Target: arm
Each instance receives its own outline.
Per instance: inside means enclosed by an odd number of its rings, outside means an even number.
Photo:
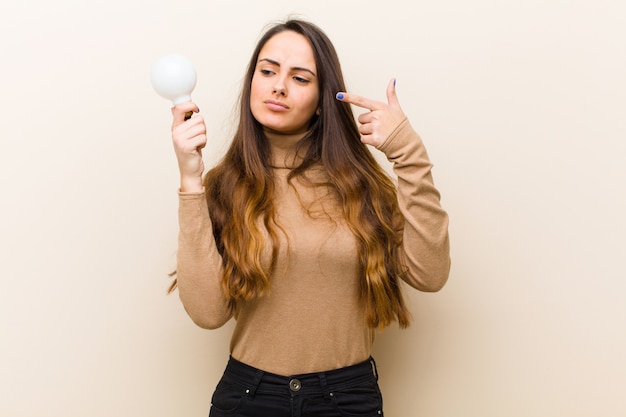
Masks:
[[[405,263],[408,268],[408,274],[405,280],[411,286],[422,291],[438,291],[446,283],[450,268],[448,225],[448,215],[440,206],[440,195],[434,184],[431,172],[432,166],[421,138],[412,128],[406,118],[397,127],[389,137],[378,147],[393,164],[393,168],[398,178],[398,199],[400,210],[405,220],[403,234],[403,254]]]
[[[448,216],[439,204],[439,194],[434,185],[431,173],[432,166],[420,137],[411,127],[399,104],[395,89],[395,80],[391,80],[387,88],[388,103],[378,102],[347,93],[337,93],[337,99],[370,110],[358,117],[362,142],[375,147],[384,152],[389,160],[395,164],[393,168],[398,177],[398,201],[404,221],[402,256],[409,271],[405,281],[414,288],[424,291],[439,291],[447,281],[450,265],[448,229]]]
[[[182,103],[172,109],[173,118],[172,137],[180,172],[181,186],[179,193],[179,245],[177,255],[177,281],[180,298],[186,311],[196,324],[204,328],[217,328],[226,323],[232,315],[222,291],[220,281],[222,274],[222,259],[218,252],[212,232],[212,226],[202,183],[203,165],[201,152],[206,143],[206,127],[202,116],[197,116],[185,121],[185,113],[192,111],[198,113],[198,108],[192,103]]]
[[[179,192],[179,223],[180,227],[177,257],[177,279],[180,298],[187,313],[198,326],[205,328],[212,329],[220,327],[228,321],[232,315],[222,291],[220,280],[222,275],[222,258],[218,252],[212,232],[212,228],[204,192],[198,193],[191,193]]]

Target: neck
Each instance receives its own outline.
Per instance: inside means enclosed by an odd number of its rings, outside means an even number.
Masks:
[[[306,147],[301,147],[297,150],[297,145],[307,132],[292,134],[283,134],[267,130],[264,132],[270,146],[272,154],[271,166],[278,168],[294,168],[299,165],[306,150]]]

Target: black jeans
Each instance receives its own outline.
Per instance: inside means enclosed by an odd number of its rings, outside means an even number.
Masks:
[[[382,398],[378,384],[378,376],[375,362],[372,358],[361,363],[332,371],[306,374],[287,377],[265,372],[240,362],[231,357],[224,373],[213,395],[209,417],[383,417]]]

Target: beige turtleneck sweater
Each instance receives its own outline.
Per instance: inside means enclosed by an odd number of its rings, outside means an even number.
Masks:
[[[340,218],[330,219],[326,213],[337,214],[337,203],[319,188],[306,187],[296,179],[287,185],[288,168],[276,168],[276,205],[278,212],[278,222],[287,234],[280,251],[277,270],[271,278],[271,294],[240,305],[230,346],[231,354],[235,359],[266,371],[282,375],[290,375],[329,370],[351,365],[367,359],[370,355],[375,333],[365,322],[363,305],[358,296],[358,275],[357,244],[353,235]],[[447,213],[440,207],[439,196],[431,176],[431,165],[422,141],[405,119],[379,148],[393,164],[393,168],[398,178],[398,198],[401,212],[405,218],[403,245],[404,256],[409,272],[406,282],[420,291],[437,291],[446,283],[450,267]],[[232,318],[220,286],[222,262],[215,243],[204,193],[181,193],[179,211],[180,228],[177,273],[180,298],[187,312],[197,325],[210,329],[220,327]]]

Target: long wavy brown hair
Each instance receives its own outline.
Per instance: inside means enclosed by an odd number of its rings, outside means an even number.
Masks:
[[[289,179],[304,177],[308,168],[321,166],[327,175],[328,183],[318,185],[330,188],[337,197],[346,223],[358,241],[358,256],[361,270],[360,295],[365,304],[366,321],[371,328],[382,328],[397,320],[401,328],[409,325],[410,316],[404,302],[399,280],[406,270],[401,261],[400,251],[403,219],[399,211],[395,185],[362,142],[350,105],[336,100],[335,93],[346,90],[337,53],[329,38],[314,24],[300,20],[289,20],[270,28],[259,41],[249,62],[240,98],[239,124],[229,149],[221,162],[206,174],[204,181],[214,237],[223,260],[222,287],[232,309],[236,309],[238,303],[265,295],[270,291],[270,278],[275,270],[278,255],[280,226],[276,221],[276,209],[273,202],[274,178],[270,155],[271,151],[262,126],[253,116],[250,106],[251,83],[261,49],[271,37],[285,31],[292,31],[302,35],[310,42],[314,53],[319,85],[319,113],[313,116],[307,133],[298,145],[306,150],[301,164],[290,172]],[[263,253],[268,249],[265,245],[271,245],[271,259],[269,266],[263,263]],[[175,280],[170,291],[176,287]]]

